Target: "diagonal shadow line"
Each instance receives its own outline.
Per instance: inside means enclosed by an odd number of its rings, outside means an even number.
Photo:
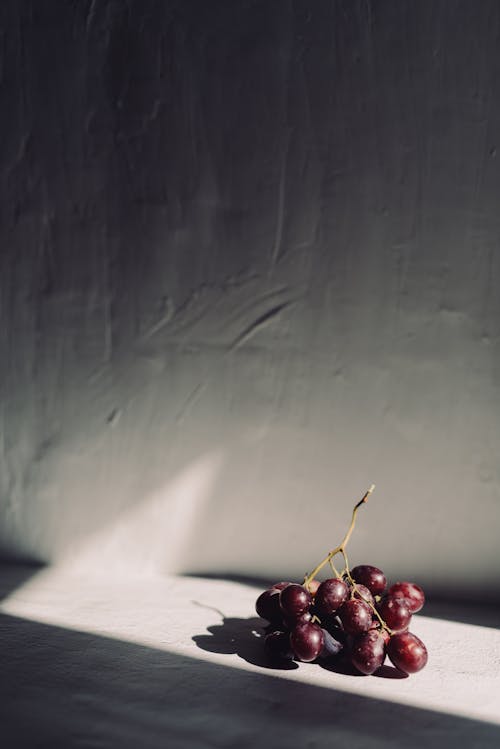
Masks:
[[[81,632],[0,614],[0,658],[2,673],[0,685],[0,718],[2,745],[9,749],[71,749],[75,747],[119,747],[125,749],[193,749],[211,747],[295,747],[376,749],[386,746],[408,749],[433,749],[460,746],[494,749],[500,744],[500,726],[474,720],[291,681],[267,674],[261,675],[91,633]]]
[[[4,562],[0,557],[0,601],[6,598],[18,588],[25,584],[28,580],[46,567],[46,565],[35,562],[23,560],[19,560],[14,564],[10,559]]]

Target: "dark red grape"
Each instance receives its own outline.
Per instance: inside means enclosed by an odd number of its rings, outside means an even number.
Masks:
[[[386,645],[387,645],[390,638],[390,634],[386,629],[382,628],[380,624],[377,620],[373,620],[370,626],[369,631],[377,631],[379,635],[383,638]]]
[[[387,581],[385,575],[379,568],[369,565],[357,565],[351,572],[352,578],[357,582],[367,587],[373,595],[380,595],[385,589]]]
[[[257,599],[255,608],[258,615],[259,616],[271,622],[280,622],[282,617],[282,612],[280,608],[280,590],[272,588],[263,592]]]
[[[411,618],[411,614],[406,599],[400,598],[396,598],[387,594],[378,605],[378,612],[389,628],[397,632],[402,631],[408,628]]]
[[[347,636],[347,634],[342,627],[341,620],[337,617],[331,617],[326,620],[326,624],[322,622],[322,626],[329,631],[330,634],[336,639],[343,643],[345,643]]]
[[[334,578],[330,578],[321,583],[317,591],[315,598],[315,605],[321,617],[329,616],[337,611],[346,600],[348,596],[348,586],[344,581]]]
[[[295,616],[284,616],[284,621],[288,629],[292,629],[296,626],[300,624],[304,624],[310,622],[312,618],[312,614],[308,611],[307,611]]]
[[[371,624],[372,618],[372,612],[368,604],[359,599],[354,598],[345,602],[341,607],[338,613],[345,631],[350,634],[354,635],[368,630]]]
[[[391,636],[387,648],[387,652],[392,663],[400,670],[408,674],[420,671],[426,664],[428,660],[428,655],[427,650],[423,642],[415,635],[409,632],[402,632]]]
[[[281,630],[277,630],[268,634],[265,638],[265,647],[268,654],[271,658],[286,660],[290,660],[293,659],[293,653],[291,649],[290,642],[289,633]]]
[[[353,591],[354,598],[358,598],[374,605],[375,602],[372,594],[368,588],[362,584],[357,583]]]
[[[287,616],[297,616],[307,611],[310,607],[312,603],[312,596],[303,586],[296,584],[290,584],[279,593],[279,600],[282,612]]]
[[[288,582],[285,582],[283,581],[281,582],[275,583],[272,587],[272,589],[276,589],[280,591],[292,583]]]
[[[290,634],[290,644],[295,657],[300,660],[306,662],[310,662],[316,659],[322,650],[324,642],[323,630],[317,623],[307,623],[299,625],[292,630]]]
[[[322,649],[318,657],[323,659],[338,655],[344,648],[343,639],[337,639],[326,629],[322,627],[323,636],[324,640]]]
[[[375,672],[383,663],[385,659],[385,643],[384,639],[377,630],[369,630],[369,631],[359,635],[354,638],[351,651],[351,662],[360,672],[367,675]]]
[[[315,579],[314,579],[309,583],[308,588],[312,596],[315,596],[320,585],[321,584],[319,580]]]
[[[407,600],[410,613],[415,613],[421,610],[425,602],[425,595],[423,589],[415,583],[404,581],[402,582],[397,582],[389,588],[388,595],[395,597],[405,598]]]

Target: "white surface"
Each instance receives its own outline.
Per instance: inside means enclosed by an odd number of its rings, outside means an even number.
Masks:
[[[423,671],[406,679],[350,676],[329,671],[314,664],[300,664],[294,671],[268,669],[262,656],[262,642],[255,637],[254,602],[259,590],[239,583],[191,578],[89,579],[56,569],[39,573],[4,598],[0,631],[4,680],[0,708],[8,748],[34,746],[34,733],[62,742],[61,746],[133,746],[137,730],[143,731],[140,746],[157,747],[233,746],[237,736],[238,746],[309,746],[330,746],[331,740],[342,746],[374,747],[395,741],[395,746],[450,745],[461,737],[464,747],[493,747],[500,736],[500,630],[416,616],[411,629],[425,641],[429,650],[429,664]],[[155,732],[159,730],[170,732],[163,744]]]

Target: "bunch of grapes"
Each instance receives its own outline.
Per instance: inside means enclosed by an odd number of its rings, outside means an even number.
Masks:
[[[270,623],[266,629],[265,646],[271,659],[293,659],[305,662],[331,658],[347,660],[362,674],[372,674],[382,666],[387,654],[396,668],[408,674],[420,671],[427,664],[428,654],[424,643],[408,629],[413,614],[421,610],[425,601],[424,590],[414,582],[397,582],[387,589],[386,575],[379,568],[366,564],[349,569],[345,548],[354,528],[357,510],[368,498],[374,488],[373,484],[354,508],[350,528],[340,545],[330,552],[304,580],[303,584],[280,582],[263,592],[256,601],[256,613]],[[330,565],[334,576],[321,582],[315,577],[326,564]],[[337,554],[342,555],[344,567],[339,573],[332,562]]]

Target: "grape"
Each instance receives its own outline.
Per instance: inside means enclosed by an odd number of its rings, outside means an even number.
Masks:
[[[356,583],[353,594],[355,598],[358,598],[374,605],[375,602],[372,594],[368,588],[362,584]]]
[[[343,628],[340,619],[337,617],[333,618],[330,618],[322,622],[322,627],[326,629],[333,637],[344,645],[345,645],[350,636],[346,632]]]
[[[343,649],[344,645],[341,639],[336,639],[336,637],[330,633],[326,628],[322,628],[323,636],[324,640],[322,649],[318,657],[322,658],[326,658],[338,655]]]
[[[293,654],[290,645],[289,633],[281,630],[275,630],[267,635],[265,638],[265,647],[270,657],[283,660],[289,660],[293,659]]]
[[[402,631],[408,628],[411,618],[411,614],[406,599],[393,597],[388,595],[384,597],[378,606],[378,610],[382,618],[390,629],[397,631]]]
[[[321,617],[328,616],[337,611],[346,600],[348,596],[348,587],[346,583],[341,580],[334,578],[330,578],[321,583],[317,591],[315,598],[315,604]]]
[[[312,596],[315,596],[320,585],[320,581],[316,579],[314,579],[309,583],[308,588]]]
[[[339,616],[345,631],[349,634],[357,634],[368,630],[372,620],[372,612],[369,606],[363,600],[353,598],[347,601],[343,604],[339,611]]]
[[[296,626],[290,633],[290,644],[293,652],[297,659],[306,662],[310,662],[316,659],[323,649],[324,639],[323,631],[319,625],[314,623],[307,623]]]
[[[425,602],[425,595],[423,589],[415,583],[406,581],[402,582],[397,582],[389,588],[388,595],[395,597],[402,597],[407,600],[410,613],[416,613],[421,610]]]
[[[390,638],[390,634],[386,629],[382,628],[379,622],[375,620],[373,620],[370,626],[369,631],[377,631],[380,636],[384,639],[385,645],[387,645]]]
[[[280,590],[272,588],[263,592],[257,599],[255,608],[258,615],[259,616],[271,622],[279,622],[283,616],[280,607]]]
[[[391,661],[398,669],[409,674],[420,671],[426,665],[428,658],[427,650],[423,642],[415,635],[409,632],[402,632],[391,636],[387,648],[387,652]]]
[[[350,573],[344,549],[353,531],[358,509],[364,504],[375,488],[373,483],[354,507],[350,525],[340,545],[326,555],[304,579],[304,584],[279,581],[260,594],[255,604],[258,615],[269,621],[264,628],[266,652],[274,659],[292,659],[309,662],[319,659],[331,659],[322,666],[338,671],[346,668],[348,673],[360,672],[364,674],[381,673],[386,652],[400,672],[393,670],[400,678],[423,668],[427,662],[428,654],[424,644],[408,630],[412,615],[423,607],[425,600],[424,591],[417,584],[407,581],[397,582],[387,590],[387,578],[381,569],[367,564],[357,565]],[[329,562],[335,576],[321,583],[316,577]],[[339,552],[343,555],[345,567],[341,575],[336,572],[332,560]],[[296,663],[287,665],[296,669]]]
[[[382,637],[387,648],[387,646],[391,636],[387,630],[382,628],[379,631],[380,636]]]
[[[374,596],[379,595],[383,592],[386,586],[386,578],[383,572],[379,568],[369,565],[358,565],[351,571],[351,575],[355,582],[366,586]]]
[[[355,637],[353,642],[351,654],[351,662],[360,672],[367,675],[375,672],[383,663],[385,659],[385,645],[384,638],[375,630],[371,630]]]
[[[282,612],[287,616],[297,616],[307,611],[310,607],[312,603],[312,596],[303,586],[296,584],[290,584],[279,593],[279,601]]]
[[[307,611],[298,615],[292,616],[285,616],[284,621],[287,627],[291,630],[296,626],[300,624],[304,624],[310,622],[312,618],[312,614],[308,611]]]

